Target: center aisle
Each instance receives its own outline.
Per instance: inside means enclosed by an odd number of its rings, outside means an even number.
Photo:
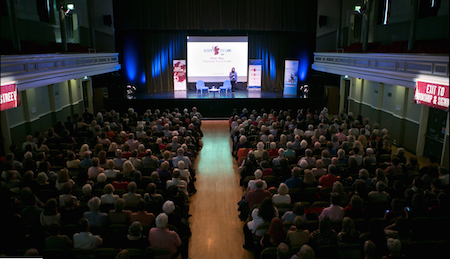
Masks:
[[[244,224],[238,217],[237,207],[237,202],[241,199],[242,193],[237,172],[237,165],[231,155],[231,146],[230,142],[228,121],[222,120],[204,121],[202,123],[202,130],[204,135],[202,139],[203,147],[195,163],[196,167],[196,175],[197,181],[195,182],[197,193],[191,197],[190,208],[190,212],[193,216],[189,219],[192,233],[189,245],[189,257],[193,259],[209,258],[253,258],[253,254],[242,248],[244,241],[244,237],[242,229]]]

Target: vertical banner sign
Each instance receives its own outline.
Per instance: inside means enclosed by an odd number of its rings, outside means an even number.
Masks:
[[[284,90],[284,95],[297,95],[298,72],[298,67],[299,63],[297,60],[285,60],[285,69]]]
[[[8,85],[3,85],[2,84],[0,94],[1,92],[0,110],[3,111],[9,109],[18,107],[20,104],[19,97],[17,89],[16,84],[10,84]]]
[[[249,63],[248,82],[248,90],[261,90],[261,60],[250,60]]]
[[[174,91],[186,91],[187,86],[186,85],[186,60],[173,60],[173,77],[174,87]]]
[[[449,86],[445,85],[440,85],[432,83],[422,82],[418,81],[415,88],[414,102],[418,104],[422,104],[430,107],[439,109],[444,110],[448,110],[449,104]]]

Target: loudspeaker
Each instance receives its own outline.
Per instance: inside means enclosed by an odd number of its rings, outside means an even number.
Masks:
[[[320,15],[319,17],[319,21],[318,25],[319,23],[319,28],[325,25],[326,25],[327,21],[327,16],[324,16]]]
[[[112,24],[112,16],[110,15],[104,15],[103,18],[104,25],[106,25],[111,26]]]

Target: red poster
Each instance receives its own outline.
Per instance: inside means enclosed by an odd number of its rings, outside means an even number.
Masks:
[[[0,105],[1,109],[0,110],[3,111],[9,109],[14,108],[20,105],[20,102],[18,93],[17,88],[15,84],[10,84],[8,85],[2,85],[1,88],[1,92],[0,90],[1,96]]]
[[[443,110],[447,110],[449,106],[449,85],[440,85],[432,83],[422,82],[418,81],[416,85],[414,99],[415,103],[420,104],[427,105],[427,106]]]

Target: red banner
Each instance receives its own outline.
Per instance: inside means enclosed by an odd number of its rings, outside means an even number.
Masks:
[[[430,107],[439,109],[443,110],[447,110],[449,106],[449,85],[440,85],[432,83],[422,82],[418,81],[416,85],[414,99],[414,103],[426,105]]]
[[[0,105],[1,109],[0,110],[3,111],[9,109],[14,108],[20,105],[19,97],[16,85],[14,84],[11,84],[7,85],[2,85],[1,88],[1,92],[0,90],[1,96]]]

